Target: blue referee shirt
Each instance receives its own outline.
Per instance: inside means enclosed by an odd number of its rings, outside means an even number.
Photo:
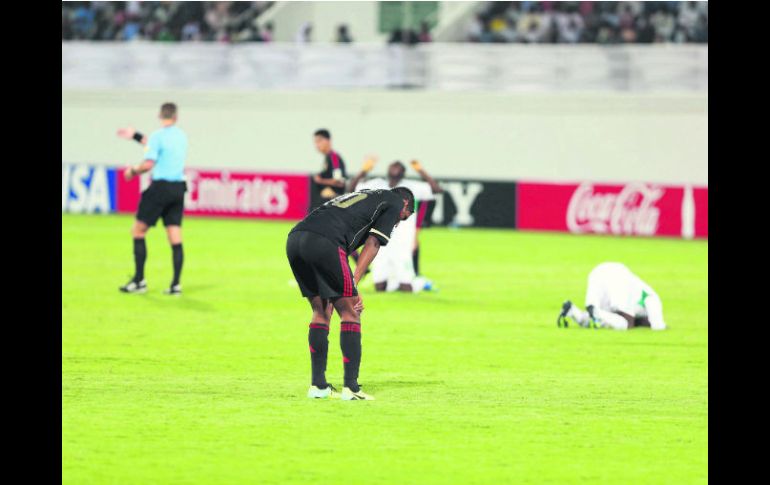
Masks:
[[[184,164],[187,154],[188,142],[186,134],[176,125],[172,125],[162,128],[152,133],[149,138],[144,155],[145,160],[153,160],[155,164],[152,170],[152,180],[180,181],[184,181]]]

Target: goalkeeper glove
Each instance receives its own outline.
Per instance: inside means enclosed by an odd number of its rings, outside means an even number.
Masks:
[[[423,168],[421,164],[418,160],[412,160],[411,163],[412,168],[416,171],[422,171]]]

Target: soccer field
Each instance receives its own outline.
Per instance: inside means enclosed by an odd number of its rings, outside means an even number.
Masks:
[[[161,226],[148,235],[147,295],[125,295],[116,291],[132,274],[131,216],[62,215],[62,471],[64,484],[339,484],[428,484],[593,483],[686,484],[707,482],[708,410],[708,242],[527,233],[511,231],[432,228],[421,233],[421,269],[441,290],[417,295],[375,294],[368,276],[360,286],[366,309],[362,316],[363,354],[360,382],[377,400],[369,403],[306,399],[310,376],[307,336],[309,309],[292,280],[284,249],[290,223],[186,218],[184,295],[178,299],[161,294],[171,279],[171,253]],[[556,327],[556,317],[565,298],[583,305],[587,273],[600,261],[622,261],[660,293],[669,330],[661,332],[639,329],[626,332]],[[342,366],[339,345],[339,317],[334,315],[330,335],[328,381],[341,388]]]

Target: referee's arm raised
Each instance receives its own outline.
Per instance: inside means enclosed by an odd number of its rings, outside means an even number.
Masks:
[[[148,137],[137,131],[132,127],[128,127],[124,128],[119,128],[117,131],[117,136],[125,139],[132,140],[132,139],[136,141],[142,145],[146,145],[148,141]]]

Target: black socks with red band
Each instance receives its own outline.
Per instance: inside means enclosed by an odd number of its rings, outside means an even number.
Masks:
[[[343,357],[344,371],[344,386],[350,388],[354,393],[360,390],[357,382],[362,353],[361,344],[361,325],[357,322],[345,322],[341,322],[340,343]]]
[[[340,331],[340,345],[343,357],[344,373],[344,385],[357,393],[360,389],[357,381],[362,354],[361,345],[361,325],[357,322],[341,322]],[[323,323],[312,322],[309,326],[308,338],[312,369],[312,385],[322,389],[328,387],[325,375],[328,352],[328,342],[329,326]]]
[[[322,389],[327,387],[325,375],[328,351],[328,342],[329,326],[322,323],[310,323],[308,339],[311,357],[312,373],[312,385],[316,386]]]

